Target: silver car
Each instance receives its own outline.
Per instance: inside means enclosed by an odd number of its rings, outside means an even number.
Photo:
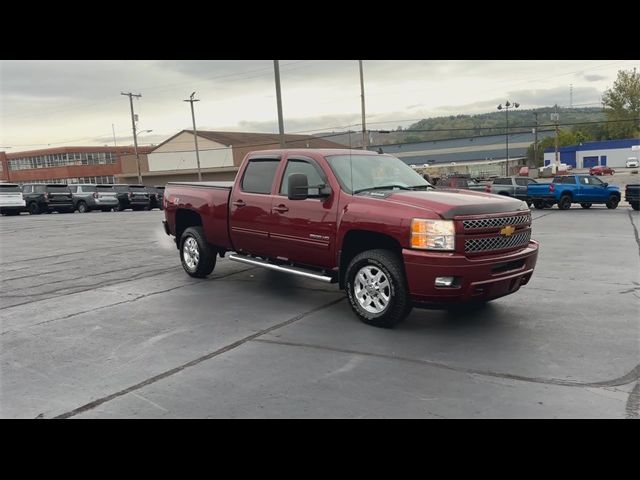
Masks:
[[[75,208],[80,213],[85,213],[94,210],[110,211],[118,206],[117,194],[112,185],[90,184],[73,184],[69,186],[73,196],[73,203]]]

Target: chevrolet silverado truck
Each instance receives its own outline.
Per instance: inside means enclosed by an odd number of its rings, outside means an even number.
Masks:
[[[559,209],[564,210],[569,209],[573,203],[579,203],[583,209],[588,209],[594,204],[604,204],[610,209],[616,209],[621,198],[619,187],[603,182],[597,177],[589,175],[565,175],[554,177],[552,183],[527,184],[528,201],[538,209],[548,208],[557,203]]]
[[[640,184],[627,184],[625,190],[625,199],[631,206],[636,211],[640,210]]]
[[[164,232],[174,237],[182,265],[188,275],[203,278],[214,270],[217,256],[224,257],[228,251],[230,260],[336,284],[345,289],[352,310],[365,323],[380,327],[392,327],[405,318],[414,306],[454,306],[461,303],[481,303],[514,293],[532,277],[538,254],[538,243],[531,239],[531,213],[525,202],[511,198],[466,190],[437,190],[400,159],[389,155],[357,150],[325,149],[252,151],[245,157],[234,182],[169,182],[164,197]]]

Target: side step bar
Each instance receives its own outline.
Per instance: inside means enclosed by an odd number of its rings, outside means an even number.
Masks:
[[[228,255],[229,260],[278,271],[292,274],[329,283],[333,283],[333,278],[328,276],[322,275],[297,267],[276,265],[264,260],[259,260],[257,259],[235,254]]]

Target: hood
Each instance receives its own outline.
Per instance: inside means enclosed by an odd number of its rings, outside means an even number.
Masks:
[[[433,211],[446,219],[452,219],[456,216],[463,215],[474,215],[503,213],[519,211],[529,211],[529,208],[525,202],[509,197],[467,190],[431,190],[427,191],[407,191],[393,192],[386,200]]]

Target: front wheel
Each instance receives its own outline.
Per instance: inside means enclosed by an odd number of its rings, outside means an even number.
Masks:
[[[635,209],[636,211],[640,210],[640,202],[634,202],[630,204],[634,211]]]
[[[35,202],[33,202],[28,205],[28,210],[29,214],[34,215],[41,214],[40,209],[37,203]]]
[[[77,208],[78,212],[81,213],[87,213],[88,211],[88,207],[86,203],[82,201],[78,203]]]
[[[180,242],[180,256],[182,265],[184,269],[190,276],[198,278],[204,278],[214,270],[216,262],[216,252],[212,250],[206,240],[202,227],[197,226],[187,228],[182,234]]]
[[[585,202],[580,204],[583,209],[587,209],[591,208],[592,204],[593,203]]]
[[[544,209],[545,207],[545,203],[541,200],[537,200],[533,202],[534,207],[537,209]]]
[[[615,195],[611,195],[606,203],[606,207],[609,209],[616,209],[618,205],[619,201],[619,198]]]
[[[345,289],[352,309],[357,316],[365,323],[377,327],[390,328],[398,324],[409,314],[412,309],[401,259],[394,253],[388,250],[376,249],[363,252],[354,257],[347,268]]]

